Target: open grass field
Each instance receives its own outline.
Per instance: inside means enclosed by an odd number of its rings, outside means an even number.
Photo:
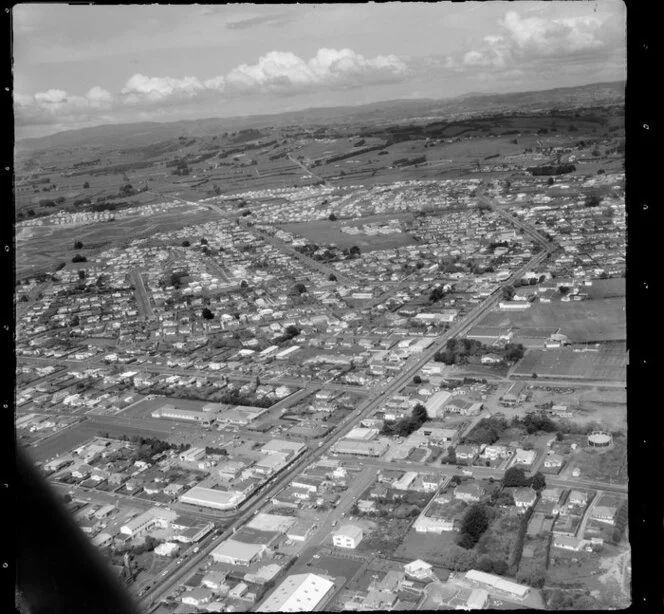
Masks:
[[[451,546],[455,545],[455,541],[458,534],[455,532],[444,532],[439,535],[435,534],[421,533],[412,530],[408,532],[399,546],[394,552],[395,556],[402,558],[409,558],[413,560],[422,559],[434,565],[439,563],[441,555]]]
[[[133,215],[110,222],[102,222],[84,225],[62,225],[48,224],[24,229],[16,235],[17,250],[16,267],[17,278],[41,272],[52,272],[59,262],[71,262],[72,257],[77,253],[87,257],[98,252],[103,248],[125,243],[133,239],[151,236],[157,227],[161,233],[218,219],[218,215],[211,211],[197,207],[182,206],[168,211],[145,216]],[[82,250],[74,251],[73,244],[75,240],[80,240],[85,245]]]
[[[583,448],[576,452],[570,464],[581,468],[584,479],[610,483],[625,484],[627,480],[627,446],[624,438],[614,438],[614,446],[609,449],[599,449]]]
[[[533,328],[542,328],[559,327],[562,334],[566,334],[573,343],[586,343],[608,341],[621,341],[626,339],[625,299],[620,297],[593,300],[547,303],[536,303],[529,309],[519,312],[492,311],[478,324],[482,326]]]
[[[551,377],[575,379],[585,379],[605,381],[624,381],[626,377],[627,354],[624,348],[611,348],[603,347],[598,351],[578,352],[568,348],[563,348],[555,350],[542,350],[530,349],[513,370],[512,375],[521,376],[530,376],[534,373],[541,377]]]
[[[612,278],[614,279],[600,280],[594,280],[592,286],[584,288],[588,294],[590,299],[602,299],[618,297],[624,297],[626,293],[626,286],[624,278]]]
[[[328,220],[300,223],[287,224],[283,226],[285,230],[305,237],[317,245],[324,246],[333,243],[342,249],[357,246],[364,252],[383,249],[388,249],[417,243],[410,235],[404,232],[385,235],[348,234],[340,231],[341,226],[361,226],[370,222],[386,221],[386,220],[363,219],[356,222],[341,220],[333,222]]]

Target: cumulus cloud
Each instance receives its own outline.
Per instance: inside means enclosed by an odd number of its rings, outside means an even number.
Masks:
[[[148,77],[141,74],[134,74],[127,82],[121,91],[124,102],[131,103],[138,103],[146,101],[153,102],[158,102],[173,96],[186,97],[192,97],[205,90],[205,86],[195,77],[187,77],[180,79],[169,77]]]
[[[227,77],[228,86],[242,89],[272,91],[292,88],[296,90],[319,87],[351,87],[398,79],[407,73],[407,65],[395,55],[379,56],[368,59],[350,49],[340,50],[321,48],[314,57],[307,61],[290,52],[273,51],[263,56],[253,65],[244,64],[232,70]]]
[[[492,34],[484,37],[481,44],[455,58],[450,58],[450,68],[456,65],[461,66],[468,70],[490,70],[509,71],[517,67],[532,66],[556,60],[564,62],[573,62],[580,58],[601,58],[617,52],[621,47],[620,17],[616,15],[600,16],[593,14],[572,17],[546,18],[533,16],[527,17],[521,16],[517,11],[511,10],[500,20],[498,25],[503,31],[499,34]]]
[[[39,92],[32,96],[19,93],[14,93],[14,103],[17,123],[30,124],[53,123],[64,119],[74,121],[83,121],[98,114],[100,110],[108,110],[112,108],[114,101],[112,94],[99,86],[94,86],[84,95],[70,95],[66,91],[58,89],[50,89],[44,92]]]
[[[306,61],[292,52],[272,51],[262,56],[253,64],[241,64],[226,74],[203,80],[193,77],[178,78],[168,77],[149,77],[138,73],[131,77],[120,92],[123,102],[130,104],[144,104],[179,101],[214,94],[230,97],[241,94],[271,92],[284,93],[296,93],[317,88],[339,87],[344,88],[383,82],[401,78],[408,70],[407,65],[395,55],[378,56],[368,59],[350,49],[339,50],[323,48],[312,58]]]
[[[401,80],[410,70],[404,61],[393,55],[379,55],[372,58],[366,58],[353,50],[322,48],[308,61],[288,51],[272,51],[262,56],[253,64],[243,64],[222,75],[204,80],[194,76],[179,78],[167,76],[147,76],[139,73],[130,77],[120,91],[114,95],[99,86],[91,87],[84,96],[72,95],[63,90],[53,88],[30,97],[16,92],[14,99],[18,123],[53,123],[67,118],[82,121],[87,117],[100,117],[103,112],[123,113],[133,108],[135,113],[145,108],[151,110],[205,100],[225,100],[249,94],[274,93],[289,95],[328,89],[344,89]]]
[[[522,18],[516,11],[508,11],[501,23],[502,27],[506,29],[510,38],[518,49],[523,51],[545,55],[557,54],[563,52],[573,52],[602,47],[606,43],[597,37],[603,21],[595,16],[585,16],[547,20],[536,17]]]

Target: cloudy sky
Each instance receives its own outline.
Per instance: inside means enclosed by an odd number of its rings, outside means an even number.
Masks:
[[[621,0],[600,0],[593,2],[529,2],[341,4],[190,6],[79,6],[35,4],[18,5],[13,9],[14,93],[17,138],[104,123],[171,120],[273,113],[318,106],[352,105],[404,98],[443,98],[478,91],[502,92],[543,89],[625,79],[625,8]]]

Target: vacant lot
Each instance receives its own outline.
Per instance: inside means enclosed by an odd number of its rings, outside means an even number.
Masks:
[[[542,377],[553,377],[575,379],[585,379],[607,381],[624,381],[626,377],[627,354],[623,348],[605,347],[597,351],[580,352],[567,348],[552,350],[541,350],[531,349],[513,370],[513,375],[529,376],[534,373]]]
[[[572,588],[579,588],[589,592],[598,590],[602,591],[604,587],[599,578],[603,571],[601,563],[605,554],[582,552],[569,552],[556,548],[552,548],[550,553],[549,566],[547,570],[547,586],[551,587]],[[613,550],[612,548],[604,547],[608,550]]]
[[[626,339],[625,299],[616,297],[594,300],[546,303],[537,303],[527,310],[519,312],[506,312],[498,311],[490,312],[479,324],[483,326],[530,328],[558,327],[572,342],[585,343],[607,341],[621,341]]]
[[[614,445],[612,449],[603,450],[586,448],[578,451],[574,456],[574,465],[580,467],[584,478],[597,481],[623,484],[627,482],[627,456],[626,443],[624,438],[614,438]]]
[[[506,513],[492,521],[488,529],[481,537],[476,547],[476,551],[481,555],[488,555],[494,561],[501,560],[507,562],[510,560],[511,552],[520,526],[521,520],[520,516],[510,513]]]
[[[421,559],[433,564],[440,563],[440,558],[443,554],[450,546],[455,545],[455,541],[458,535],[456,532],[444,532],[440,535],[434,534],[424,534],[411,530],[406,535],[399,547],[395,550],[394,555],[401,558],[408,558],[412,560]]]

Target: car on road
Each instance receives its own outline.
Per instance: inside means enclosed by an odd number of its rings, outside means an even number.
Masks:
[[[196,547],[193,549],[193,553],[195,553],[199,552],[200,548],[201,547],[196,546],[198,547]]]
[[[162,576],[166,576],[170,570],[166,569],[161,573]]]

